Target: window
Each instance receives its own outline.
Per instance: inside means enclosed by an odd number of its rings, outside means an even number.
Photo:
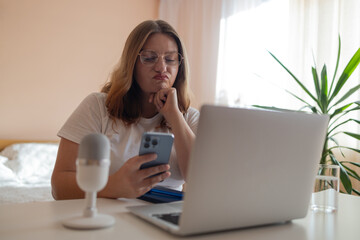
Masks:
[[[280,0],[274,0],[272,1],[264,1],[257,6],[246,9],[241,9],[237,12],[221,20],[218,68],[217,74],[216,97],[217,103],[234,106],[243,106],[255,104],[280,106],[285,107],[292,107],[297,104],[296,101],[291,101],[284,89],[288,89],[291,85],[291,81],[287,74],[271,56],[268,51],[272,52],[286,63],[289,50],[289,6],[288,1]]]

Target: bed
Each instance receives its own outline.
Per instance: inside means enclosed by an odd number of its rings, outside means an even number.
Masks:
[[[53,168],[55,163],[58,147],[58,142],[47,142],[12,140],[0,140],[0,204],[21,203],[43,201],[54,201],[51,192],[51,188],[50,181]]]

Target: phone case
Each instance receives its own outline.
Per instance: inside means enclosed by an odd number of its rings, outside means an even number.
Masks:
[[[149,132],[145,132],[142,137],[139,153],[139,155],[142,155],[150,153],[156,153],[158,158],[150,162],[148,162],[144,164],[140,167],[141,169],[150,167],[162,164],[167,164],[169,160],[172,147],[174,138],[173,134],[165,133]]]

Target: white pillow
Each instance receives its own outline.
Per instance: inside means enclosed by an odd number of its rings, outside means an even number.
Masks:
[[[0,153],[3,156],[8,158],[9,160],[4,163],[4,165],[11,169],[21,182],[25,184],[38,184],[42,183],[46,184],[50,184],[50,180],[52,172],[55,162],[57,154],[58,148],[58,144],[44,143],[23,143],[21,144],[14,144],[7,147]]]
[[[11,169],[4,165],[8,160],[8,158],[0,155],[0,187],[5,186],[13,185],[17,185],[19,183],[19,179],[17,177]]]
[[[0,164],[3,164],[8,161],[8,158],[4,156],[0,155]]]

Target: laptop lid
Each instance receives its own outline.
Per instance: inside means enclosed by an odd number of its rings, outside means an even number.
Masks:
[[[315,178],[316,167],[319,162],[325,138],[329,116],[302,113],[298,112],[277,112],[254,109],[234,108],[208,105],[204,105],[200,111],[200,117],[195,144],[192,151],[189,164],[187,183],[179,225],[173,225],[158,218],[159,214],[178,212],[179,208],[172,203],[127,207],[131,212],[177,235],[188,235],[283,222],[306,216]]]
[[[281,222],[306,216],[315,177],[316,167],[320,159],[326,134],[327,126],[329,120],[328,116],[294,112],[279,112],[205,105],[201,109],[196,141],[191,155],[182,215],[180,219],[180,232],[184,235]]]

